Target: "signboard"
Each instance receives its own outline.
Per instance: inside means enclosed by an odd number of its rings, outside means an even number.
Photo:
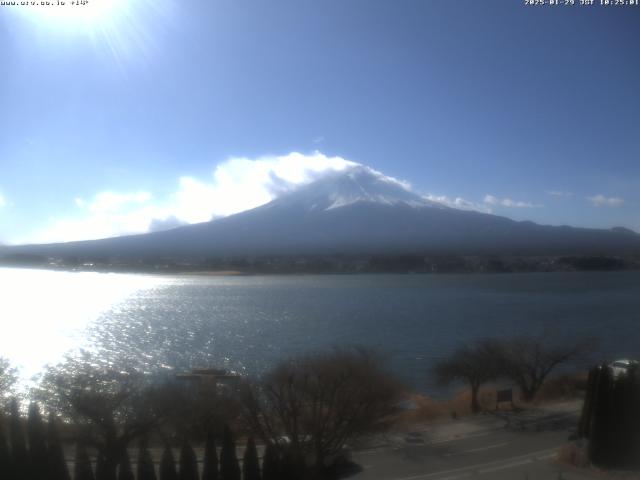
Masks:
[[[513,406],[513,393],[511,388],[503,390],[498,390],[496,394],[496,410],[498,407],[499,403],[506,402],[510,402]]]

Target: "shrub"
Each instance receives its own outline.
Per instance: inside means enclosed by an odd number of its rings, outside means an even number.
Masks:
[[[260,480],[260,469],[257,451],[255,443],[253,438],[249,438],[245,449],[243,461],[243,480]]]
[[[92,468],[90,459],[85,448],[81,443],[77,443],[76,446],[75,464],[74,473],[74,480],[94,480],[94,474]]]
[[[67,464],[65,458],[62,444],[60,440],[57,428],[55,416],[51,412],[48,421],[47,435],[48,451],[48,457],[47,461],[49,474],[49,480],[70,480],[70,476]]]
[[[164,450],[161,458],[160,467],[160,480],[178,480],[178,474],[176,468],[175,461],[172,450],[169,446],[166,446]]]
[[[135,480],[134,474],[132,468],[130,458],[127,449],[125,449],[122,454],[120,462],[118,469],[118,480]]]
[[[29,480],[31,471],[28,451],[21,418],[17,401],[15,399],[11,401],[9,429],[10,435],[14,480]]]
[[[140,443],[138,459],[137,472],[137,480],[156,480],[156,475],[153,460],[149,451],[147,447],[146,441],[142,440]]]
[[[48,452],[45,431],[45,426],[37,403],[31,403],[29,407],[27,421],[27,430],[29,445],[29,455],[31,463],[31,478],[34,480],[48,480],[49,471],[47,465]]]
[[[218,458],[216,448],[215,440],[212,434],[210,432],[207,436],[205,447],[203,471],[202,480],[218,480],[219,477],[218,472]]]
[[[262,480],[280,480],[280,469],[278,451],[273,443],[268,443],[265,450],[263,458],[262,471]]]
[[[230,428],[225,424],[223,434],[223,440],[220,463],[220,476],[221,480],[240,480],[241,476],[240,472],[240,468],[237,460],[235,443]]]
[[[179,477],[180,480],[198,480],[199,476],[198,472],[198,468],[196,455],[192,447],[185,440],[181,448],[179,464],[180,462]]]

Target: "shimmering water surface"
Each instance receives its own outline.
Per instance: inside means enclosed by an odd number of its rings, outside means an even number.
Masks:
[[[160,276],[57,272],[0,268],[0,354],[21,367],[24,379],[38,372],[44,364],[58,361],[66,351],[82,347],[99,347],[114,355],[123,353],[149,363],[185,366],[221,365],[256,374],[288,355],[344,345],[374,346],[388,355],[390,365],[416,389],[427,391],[437,389],[429,379],[429,369],[435,360],[463,343],[485,336],[503,336],[544,333],[560,341],[591,337],[599,338],[597,358],[640,356],[640,272],[471,275],[337,275],[221,277],[209,276]]]

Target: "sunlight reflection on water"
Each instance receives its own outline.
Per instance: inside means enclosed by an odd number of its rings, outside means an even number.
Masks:
[[[0,268],[0,320],[2,327],[0,338],[0,355],[10,359],[13,365],[19,367],[22,378],[27,379],[40,372],[45,364],[58,362],[66,352],[85,343],[84,330],[103,313],[112,307],[146,290],[168,283],[168,278],[141,275],[107,274],[88,272],[60,272],[24,269]]]
[[[640,309],[640,272],[468,275],[349,275],[163,276],[57,272],[0,268],[0,354],[21,367],[23,380],[41,371],[44,364],[57,362],[66,351],[87,348],[98,352],[103,360],[125,361],[151,370],[167,366],[179,368],[202,367],[227,368],[252,375],[264,372],[283,359],[308,352],[355,345],[375,348],[388,356],[389,366],[414,388],[432,393],[443,391],[430,376],[434,361],[462,345],[487,336],[543,335],[561,343],[596,337],[599,344],[592,361],[638,357]]]

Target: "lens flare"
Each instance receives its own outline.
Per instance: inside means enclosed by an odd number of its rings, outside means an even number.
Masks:
[[[124,0],[28,0],[20,3],[21,10],[27,15],[42,23],[46,23],[50,27],[69,29],[84,29],[101,28],[118,20],[118,17],[125,15],[130,8],[130,1]]]
[[[123,68],[130,62],[143,63],[146,57],[151,57],[154,46],[154,38],[170,25],[175,18],[175,0],[12,0],[13,6],[8,9],[22,19],[23,32],[33,40],[31,44],[41,49],[61,48],[57,51],[68,51],[88,44],[102,57],[106,59],[111,58],[117,66]]]

